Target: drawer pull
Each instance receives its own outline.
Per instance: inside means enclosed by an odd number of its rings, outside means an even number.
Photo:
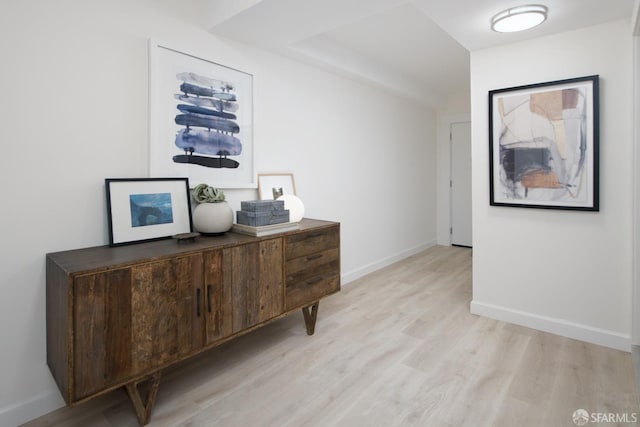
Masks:
[[[313,232],[306,235],[310,238],[314,238],[322,236],[325,233],[321,232]]]
[[[212,287],[213,286],[209,285],[207,287],[207,300],[208,312],[211,313],[212,311],[212,302],[211,295]]]
[[[307,261],[310,261],[318,259],[323,257],[323,255],[321,254],[314,254],[316,255],[311,255],[307,257]]]
[[[307,285],[311,286],[323,280],[323,278],[321,277],[318,277],[311,279],[306,282]]]
[[[197,288],[196,293],[197,315],[199,318],[201,315],[201,305],[200,301],[201,297],[201,289],[199,288]]]

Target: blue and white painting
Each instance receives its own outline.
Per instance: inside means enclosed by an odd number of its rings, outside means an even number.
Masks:
[[[129,196],[131,217],[131,223],[132,227],[142,227],[161,224],[169,224],[173,223],[173,208],[172,204],[171,193],[153,193],[151,194],[132,194]]]
[[[154,176],[177,177],[188,177],[191,183],[203,182],[221,188],[255,188],[253,129],[253,75],[225,66],[203,58],[152,42],[151,55],[151,86],[150,173]]]
[[[175,123],[181,127],[175,138],[175,143],[178,148],[184,150],[184,154],[172,156],[175,163],[186,163],[211,168],[228,168],[233,169],[239,167],[240,163],[232,158],[242,155],[242,143],[237,136],[240,131],[240,127],[236,121],[239,106],[235,92],[235,87],[232,82],[220,80],[190,72],[181,72],[176,75],[179,85],[179,93],[174,94],[178,102],[176,106],[178,113],[175,117]]]

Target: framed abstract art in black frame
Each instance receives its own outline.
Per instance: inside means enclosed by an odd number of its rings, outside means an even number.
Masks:
[[[490,205],[533,208],[599,211],[599,75],[588,76],[508,88],[489,91],[490,201]]]

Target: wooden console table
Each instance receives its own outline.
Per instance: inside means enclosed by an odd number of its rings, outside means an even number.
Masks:
[[[72,406],[120,387],[125,387],[141,424],[148,424],[159,385],[161,371],[167,367],[302,308],[308,335],[313,335],[320,298],[340,291],[340,223],[303,219],[298,230],[258,238],[234,233],[216,237],[198,237],[193,243],[179,244],[172,239],[117,247],[104,246],[46,254],[46,275],[47,363],[67,404]],[[145,400],[141,397],[137,385],[149,380],[152,386]]]

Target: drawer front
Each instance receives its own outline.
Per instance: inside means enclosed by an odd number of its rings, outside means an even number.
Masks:
[[[327,257],[328,262],[321,264],[310,265],[306,268],[298,269],[289,269],[289,263],[287,263],[287,268],[286,283],[287,289],[295,287],[301,282],[305,282],[305,286],[309,286],[323,277],[331,275],[339,275],[339,261],[337,257],[330,259]]]
[[[326,229],[310,231],[305,233],[295,234],[287,237],[286,248],[286,259],[290,260],[294,258],[306,256],[318,253],[333,248],[339,248],[339,227],[332,227]]]
[[[291,281],[287,280],[286,303],[286,309],[288,310],[307,305],[319,300],[323,297],[336,292],[340,290],[340,280],[339,269],[335,268],[327,268],[320,270],[315,270],[314,275],[307,278],[294,277]],[[337,268],[338,261],[332,264]]]
[[[286,262],[287,282],[290,282],[291,276],[303,271],[308,270],[331,263],[339,259],[339,248],[333,248],[317,253],[292,259]]]

